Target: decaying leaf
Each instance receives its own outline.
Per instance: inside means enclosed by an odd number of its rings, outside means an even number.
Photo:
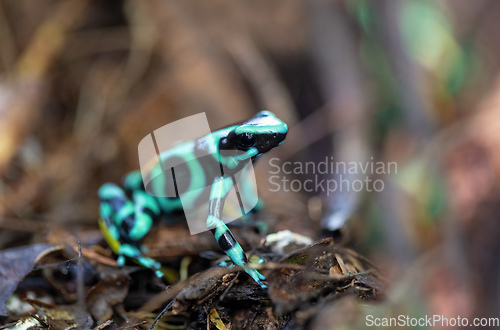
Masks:
[[[86,329],[90,328],[93,322],[89,314],[80,306],[69,305],[63,306],[55,306],[38,301],[37,300],[27,299],[27,302],[37,309],[33,315],[40,323],[40,325],[50,328],[59,329]]]
[[[278,267],[268,275],[269,289],[269,295],[275,306],[276,313],[280,315],[289,313],[304,306],[309,306],[311,301],[317,301],[329,296],[334,296],[340,293],[347,291],[362,298],[373,299],[382,291],[382,285],[375,270],[366,262],[350,250],[334,246],[332,239],[326,239],[316,244],[287,255],[280,264],[296,264],[305,266],[301,268]]]
[[[214,308],[213,307],[210,311],[210,321],[215,324],[216,328],[220,330],[225,330],[227,329],[225,325],[222,321],[216,309]]]
[[[113,306],[123,301],[123,299],[128,295],[129,282],[128,278],[124,274],[120,274],[110,274],[99,281],[99,283],[92,287],[89,291],[86,300],[89,312],[98,323],[101,323],[111,318],[113,311]]]
[[[33,245],[0,251],[0,316],[6,316],[8,311],[5,302],[14,292],[18,285],[33,268],[40,255],[44,255],[46,251],[52,250],[53,246],[48,244],[35,244]]]

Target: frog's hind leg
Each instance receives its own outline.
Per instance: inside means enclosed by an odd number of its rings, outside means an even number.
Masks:
[[[125,263],[125,257],[131,258],[141,265],[154,271],[158,277],[162,277],[161,264],[153,259],[145,257],[142,252],[146,250],[140,243],[143,237],[148,233],[151,228],[154,218],[159,215],[159,208],[154,198],[143,191],[132,191],[132,201],[128,198],[124,190],[112,183],[106,183],[98,191],[101,203],[100,208],[101,218],[99,223],[106,239],[114,253],[118,255],[117,264],[122,267]]]
[[[232,179],[227,177],[219,177],[214,180],[211,191],[209,205],[209,215],[207,219],[207,227],[213,227],[212,232],[221,248],[235,264],[242,267],[248,275],[250,275],[262,288],[266,288],[266,285],[261,281],[266,279],[264,276],[250,266],[247,257],[239,243],[236,240],[227,226],[221,219],[222,212],[226,198],[233,185]]]

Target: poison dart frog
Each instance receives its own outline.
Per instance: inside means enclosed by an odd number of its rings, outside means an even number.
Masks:
[[[188,178],[187,182],[196,182],[201,187],[210,186],[210,194],[208,202],[208,215],[206,225],[212,232],[220,247],[235,264],[242,267],[261,287],[265,288],[264,276],[250,266],[244,251],[222,219],[222,213],[227,196],[234,185],[234,176],[242,170],[247,163],[284,142],[288,129],[287,124],[268,111],[261,111],[248,121],[219,130],[193,141],[185,142],[159,154],[160,163],[174,157],[185,160],[190,165],[181,167],[182,171],[176,172],[175,177]],[[154,221],[158,218],[167,216],[176,210],[181,210],[190,204],[183,200],[180,204],[180,198],[156,197],[147,193],[139,170],[125,175],[123,189],[116,184],[108,183],[101,186],[98,192],[100,200],[100,215],[99,224],[104,236],[114,253],[118,255],[117,264],[122,267],[125,263],[125,257],[132,258],[139,264],[154,271],[157,277],[163,277],[160,263],[143,255],[148,251],[140,242],[151,229]],[[160,191],[166,189],[166,180],[151,181],[153,191]],[[211,160],[197,161],[196,156],[204,152],[210,154]],[[162,164],[156,164],[150,171],[157,171]],[[175,188],[179,190],[187,189],[181,185]],[[195,200],[198,196],[194,194],[189,197]],[[241,188],[239,193],[244,192],[245,188]]]

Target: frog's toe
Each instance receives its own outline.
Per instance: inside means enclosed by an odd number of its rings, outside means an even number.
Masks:
[[[230,269],[234,267],[234,264],[233,263],[229,263],[226,261],[221,261],[218,265],[222,267],[226,267]]]
[[[119,255],[117,259],[117,263],[119,267],[123,267],[125,264],[125,257],[123,255]]]
[[[267,288],[267,284],[266,286],[261,280],[256,280],[254,279],[257,284],[263,289],[266,289]]]
[[[257,271],[257,276],[262,280],[266,280],[266,277],[258,272]]]
[[[267,287],[263,282],[262,284],[262,280],[265,280],[266,278],[256,270],[254,269],[245,269],[245,270],[249,276],[251,276],[253,280],[263,288],[267,288]]]

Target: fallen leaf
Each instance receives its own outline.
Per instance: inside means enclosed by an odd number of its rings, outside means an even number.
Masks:
[[[5,302],[15,291],[19,283],[23,280],[26,275],[30,273],[34,266],[40,255],[44,254],[48,250],[52,250],[53,246],[48,244],[36,244],[32,245],[0,251],[0,316],[6,316],[8,312]]]

